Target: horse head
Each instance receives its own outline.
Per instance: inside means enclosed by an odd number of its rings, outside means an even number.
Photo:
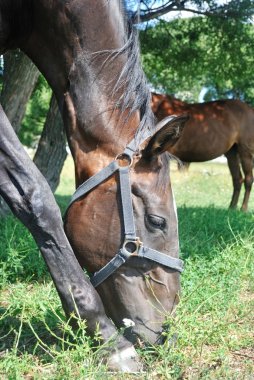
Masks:
[[[91,275],[97,272],[92,281],[96,286],[108,315],[118,327],[124,327],[126,319],[130,324],[125,332],[128,339],[135,342],[139,338],[143,341],[154,343],[159,341],[166,315],[172,312],[178,301],[180,288],[179,275],[182,269],[182,264],[178,258],[179,254],[177,216],[174,198],[170,183],[169,172],[169,157],[166,151],[179,139],[186,117],[170,117],[157,124],[154,135],[143,142],[134,153],[129,162],[127,153],[121,154],[103,169],[96,172],[93,177],[79,187],[67,213],[65,227],[69,240],[82,267],[86,268]],[[103,151],[97,148],[92,160],[97,163],[103,161]],[[122,178],[121,170],[116,170],[114,164],[119,169],[128,167],[129,175],[127,180]],[[124,153],[134,147],[130,143]],[[89,240],[84,232],[89,230]],[[112,168],[108,175],[108,168]]]

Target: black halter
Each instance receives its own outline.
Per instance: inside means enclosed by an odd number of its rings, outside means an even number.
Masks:
[[[129,172],[133,162],[133,156],[139,152],[135,138],[129,143],[122,154],[118,155],[114,161],[79,186],[73,195],[69,204],[68,208],[77,200],[99,185],[105,180],[112,176],[115,172],[119,171],[120,188],[121,200],[124,224],[124,230],[125,238],[121,247],[115,256],[101,269],[91,277],[91,283],[96,287],[100,284],[114,272],[131,257],[135,256],[141,258],[145,258],[181,272],[183,271],[183,264],[182,260],[170,256],[153,249],[145,246],[136,235],[133,210],[131,190],[130,177]],[[170,119],[174,118],[172,115]],[[148,136],[142,140],[144,141]]]

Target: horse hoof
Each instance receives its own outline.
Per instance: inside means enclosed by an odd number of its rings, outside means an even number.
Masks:
[[[109,370],[115,372],[135,373],[139,373],[142,371],[143,367],[140,361],[137,353],[134,347],[130,347],[120,350],[118,350],[112,354],[108,360],[107,365]]]

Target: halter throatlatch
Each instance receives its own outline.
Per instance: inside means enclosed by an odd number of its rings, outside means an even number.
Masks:
[[[124,152],[116,157],[110,164],[94,175],[78,187],[72,197],[68,207],[69,208],[72,203],[89,192],[118,171],[119,173],[121,199],[124,227],[124,242],[116,255],[101,269],[92,276],[90,280],[94,287],[96,287],[104,281],[131,257],[135,256],[136,257],[148,259],[175,270],[179,272],[183,272],[183,264],[182,260],[170,256],[153,249],[145,246],[136,235],[133,210],[130,177],[130,173],[129,172],[133,162],[133,156],[138,153],[138,149],[136,145],[136,141],[134,138],[129,145],[125,148]]]

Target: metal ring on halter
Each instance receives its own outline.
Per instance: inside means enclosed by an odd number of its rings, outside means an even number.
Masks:
[[[118,161],[119,166],[124,167],[131,167],[133,164],[133,158],[129,155],[126,153],[122,153],[118,155],[117,155],[115,159],[115,161]],[[119,162],[123,163],[120,166]],[[126,165],[125,162],[125,161],[127,161]]]
[[[130,256],[138,256],[140,247],[141,247],[142,243],[139,238],[135,238],[137,239],[125,239],[124,244],[123,242],[122,250],[127,254]]]

